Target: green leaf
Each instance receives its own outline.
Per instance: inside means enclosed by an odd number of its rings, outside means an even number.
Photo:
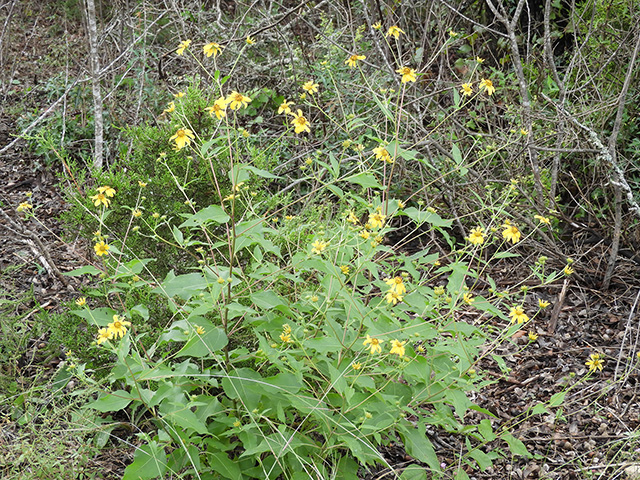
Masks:
[[[193,273],[176,276],[172,269],[167,275],[161,286],[157,287],[151,291],[154,293],[159,293],[171,297],[178,296],[186,300],[192,296],[198,294],[207,287],[207,282],[203,275],[198,273]]]
[[[463,162],[463,159],[462,154],[459,148],[456,144],[452,144],[452,156],[455,162],[458,166]]]
[[[86,274],[97,275],[103,273],[102,271],[93,266],[89,265],[88,266],[84,266],[77,269],[75,269],[69,272],[64,272],[63,275],[68,276],[78,276]]]
[[[210,205],[194,214],[187,216],[185,221],[179,226],[180,228],[194,226],[201,226],[209,222],[213,222],[219,224],[228,222],[230,218],[219,205]]]
[[[427,470],[423,467],[416,465],[409,465],[403,470],[401,476],[400,474],[399,480],[427,480]]]
[[[173,236],[177,243],[182,246],[184,242],[184,237],[182,232],[179,228],[174,225],[172,229]]]
[[[270,310],[280,306],[285,306],[288,304],[284,299],[274,292],[269,290],[260,291],[253,293],[250,297],[251,301],[259,308]]]
[[[185,345],[175,356],[178,357],[190,356],[199,358],[208,356],[223,349],[228,344],[228,339],[223,329],[213,326],[213,324],[201,317],[194,317],[189,320],[194,325],[199,325],[205,329],[205,333],[201,335],[196,335],[189,339]]]
[[[515,253],[506,251],[502,251],[504,252],[496,252],[493,256],[493,258],[498,259],[507,258],[520,257],[520,254]]]
[[[478,430],[481,435],[488,441],[495,440],[496,436],[492,428],[490,419],[483,419],[478,425]]]
[[[551,407],[556,407],[561,405],[565,402],[564,401],[567,391],[561,391],[552,395],[547,404]]]
[[[512,435],[508,433],[504,433],[501,437],[508,445],[511,452],[515,455],[519,455],[523,456],[527,458],[531,458],[531,456],[523,442],[516,438]]]
[[[101,327],[107,326],[109,323],[113,322],[113,316],[118,313],[111,308],[105,307],[99,307],[99,308],[88,310],[72,310],[71,312],[79,317],[84,318],[89,324]]]
[[[157,444],[155,441],[151,441],[148,445],[144,445],[136,449],[133,463],[127,466],[123,475],[122,480],[143,480],[155,478],[164,475],[167,467],[166,460],[166,455],[162,446]]]
[[[549,413],[548,409],[547,409],[545,404],[541,403],[537,403],[533,408],[531,412],[532,415],[541,414],[545,414]]]
[[[423,462],[430,466],[433,472],[440,472],[440,463],[431,442],[426,435],[426,430],[424,424],[419,423],[417,429],[410,425],[399,425],[399,432],[403,439],[405,448],[408,454],[414,458]]]
[[[452,225],[453,221],[451,220],[445,220],[440,217],[437,213],[426,211],[419,211],[414,207],[410,207],[404,209],[404,214],[410,218],[419,225],[424,223],[428,223],[436,227],[448,228]]]
[[[378,181],[375,175],[369,172],[362,172],[357,174],[349,176],[344,179],[345,181],[359,185],[365,188],[383,189],[384,188]]]
[[[87,408],[91,408],[103,412],[112,412],[121,410],[130,404],[135,398],[132,394],[123,390],[118,390],[108,394],[105,396],[86,405]]]
[[[129,310],[130,313],[135,313],[139,315],[144,319],[142,320],[148,321],[149,319],[149,309],[144,305],[136,305]]]
[[[184,429],[191,429],[199,434],[204,435],[208,433],[206,423],[200,421],[194,412],[191,411],[190,407],[180,403],[176,403],[166,399],[160,404],[160,412],[163,416],[163,420],[167,421]]]
[[[241,480],[243,477],[240,467],[234,461],[230,460],[226,454],[222,453],[208,453],[206,457],[214,471],[225,478],[233,480]]]
[[[244,164],[242,164],[242,169],[248,170],[258,176],[263,178],[274,179],[279,179],[282,178],[269,172],[265,170],[260,169],[250,165]]]

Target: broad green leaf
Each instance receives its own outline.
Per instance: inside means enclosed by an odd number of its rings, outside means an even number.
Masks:
[[[509,433],[505,433],[500,436],[508,445],[511,452],[515,455],[519,455],[523,456],[527,458],[531,458],[531,456],[523,442],[518,439]]]
[[[427,480],[427,469],[418,465],[410,465],[402,470],[402,474],[400,475],[399,480]]]
[[[463,162],[463,159],[462,154],[459,148],[456,144],[452,144],[452,156],[456,164],[459,165]]]
[[[565,402],[564,401],[567,391],[562,391],[552,395],[548,402],[549,406],[552,407],[556,407],[561,405]]]
[[[149,309],[144,305],[139,304],[133,307],[128,311],[131,313],[135,313],[139,315],[144,319],[142,320],[148,321],[149,319]]]
[[[245,169],[248,170],[258,176],[263,178],[274,179],[279,179],[282,178],[269,172],[265,170],[260,169],[250,165],[244,164],[243,163],[241,169]]]
[[[160,293],[170,297],[178,296],[186,300],[192,296],[198,294],[207,287],[207,282],[201,273],[193,273],[176,276],[172,269],[167,275],[161,286],[155,288],[152,292],[155,293]]]
[[[549,412],[545,404],[541,403],[539,403],[535,405],[531,411],[531,414],[535,415],[538,414],[548,414]]]
[[[384,188],[378,181],[375,175],[369,172],[360,172],[362,173],[355,174],[345,178],[345,181],[359,185],[365,188],[383,189]]]
[[[408,454],[414,458],[423,462],[430,466],[433,472],[440,472],[440,463],[431,442],[426,435],[426,430],[424,424],[419,423],[417,429],[410,425],[400,425],[399,432],[403,439],[405,448]]]
[[[179,226],[180,228],[192,226],[201,226],[209,222],[214,222],[219,224],[228,222],[230,218],[219,205],[211,205],[193,214],[188,216],[186,220]]]
[[[64,272],[63,275],[68,276],[78,276],[86,274],[97,275],[104,273],[96,267],[89,265],[88,266],[84,266],[77,269],[75,269],[69,272]]]
[[[478,430],[481,435],[488,441],[495,440],[496,436],[492,428],[490,419],[482,419],[478,425]]]
[[[111,308],[103,307],[99,307],[99,308],[87,310],[73,310],[70,312],[84,319],[90,324],[100,327],[104,327],[113,321],[113,316],[118,313]]]
[[[179,228],[174,225],[172,229],[173,236],[177,243],[182,246],[184,242],[184,237],[182,232]]]
[[[127,466],[123,475],[122,480],[144,480],[151,479],[163,476],[167,467],[165,449],[155,441],[151,442],[136,449],[133,463]]]
[[[520,257],[520,254],[515,253],[506,251],[501,251],[503,252],[497,252],[492,256],[496,259],[509,258]]]
[[[288,302],[274,292],[269,290],[254,292],[250,297],[252,302],[259,308],[266,309],[272,309],[281,306],[286,306]]]
[[[204,319],[198,321],[196,317],[189,320],[193,324],[197,324],[205,329],[205,333],[201,335],[197,334],[190,338],[182,349],[176,353],[176,357],[190,356],[199,358],[211,355],[221,350],[227,345],[228,341],[223,329],[214,326],[209,322]]]
[[[184,429],[191,429],[199,434],[204,435],[208,433],[206,423],[200,421],[194,412],[191,411],[190,407],[183,404],[175,403],[165,399],[160,405],[160,413],[162,414],[163,420],[171,423]]]
[[[237,463],[229,459],[225,453],[214,452],[216,453],[208,453],[206,457],[214,471],[225,478],[233,480],[241,480],[243,477],[241,470]]]
[[[105,396],[86,405],[87,408],[91,408],[103,412],[112,412],[121,410],[130,404],[135,398],[131,393],[123,390],[118,390],[108,394]]]
[[[409,207],[405,209],[403,213],[419,225],[424,223],[428,223],[436,227],[448,228],[452,225],[453,221],[449,220],[442,219],[437,213],[426,211],[420,211],[413,207]]]

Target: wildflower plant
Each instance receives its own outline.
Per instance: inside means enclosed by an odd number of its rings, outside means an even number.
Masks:
[[[211,94],[200,105],[201,126],[185,110],[193,91],[175,100],[163,138],[164,150],[154,160],[154,167],[174,183],[176,211],[160,214],[149,202],[149,185],[142,179],[129,186],[128,205],[119,202],[127,193],[106,186],[89,198],[101,227],[95,237],[96,264],[71,273],[99,275],[106,307],[90,308],[85,302],[73,312],[87,321],[95,331],[95,348],[110,351],[115,362],[106,380],[112,385],[88,406],[100,414],[125,410],[154,427],[138,431],[141,444],[123,478],[150,478],[173,472],[231,478],[329,478],[337,473],[355,479],[360,468],[387,463],[379,447],[401,440],[408,455],[424,463],[434,476],[444,473],[442,463],[425,431],[438,427],[464,436],[468,450],[457,459],[473,468],[510,454],[529,455],[514,436],[494,428],[495,416],[472,402],[470,394],[491,382],[481,374],[480,360],[491,355],[494,345],[536,318],[527,314],[526,292],[500,295],[490,278],[491,291],[476,287],[490,262],[508,258],[530,233],[506,219],[501,207],[486,225],[476,224],[459,243],[452,231],[453,220],[442,217],[434,208],[403,200],[394,187],[402,163],[421,162],[419,149],[401,138],[407,116],[402,104],[407,83],[416,83],[416,70],[400,65],[393,80],[402,83],[395,103],[381,94],[362,111],[377,108],[386,125],[378,129],[357,121],[357,111],[334,119],[321,100],[335,80],[328,68],[298,85],[301,102],[283,91],[272,104],[249,92],[232,89],[233,77],[210,71]],[[301,191],[266,200],[259,187],[282,179],[278,163],[267,165],[265,159],[303,148],[308,138],[322,146],[300,158]],[[433,246],[409,255],[389,242],[402,221],[431,234],[447,248],[446,258]],[[205,71],[227,52],[217,43],[184,40],[176,49],[177,57],[192,55]],[[143,327],[152,320],[147,303],[122,302],[144,285],[152,302],[167,306],[159,334],[150,345]],[[282,122],[277,138],[248,133],[251,111],[260,103]],[[153,249],[143,243],[170,245],[182,262],[159,277],[154,269]],[[106,227],[104,211],[117,208],[128,212],[126,234],[118,237]],[[185,165],[204,168],[208,195],[195,195]],[[368,83],[361,69],[366,52],[337,60],[338,66]],[[320,117],[338,126],[336,135],[317,143]],[[405,33],[399,26],[390,26],[385,36],[401,42]],[[542,284],[552,279],[540,267],[530,275]],[[503,325],[497,340],[489,337],[489,323]],[[492,96],[495,87],[485,78],[478,88]],[[460,150],[453,155],[456,172],[465,167]],[[317,210],[301,207],[312,199],[318,202]],[[483,446],[500,441],[486,454]],[[330,91],[340,101],[339,86]],[[248,36],[243,49],[255,41]],[[478,421],[473,412],[487,416]]]

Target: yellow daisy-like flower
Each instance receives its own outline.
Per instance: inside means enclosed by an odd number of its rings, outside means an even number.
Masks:
[[[347,275],[348,275],[350,271],[350,267],[346,265],[342,265],[338,268],[340,268],[342,274]]]
[[[76,305],[80,307],[81,307],[85,306],[87,302],[86,301],[86,297],[79,297],[75,302]]]
[[[377,30],[381,29],[382,26],[381,22],[377,22],[372,25],[373,30],[374,29]]]
[[[403,201],[399,200],[397,202],[398,209],[404,209],[405,207],[405,203]]]
[[[185,49],[188,49],[191,43],[191,40],[186,40],[182,42],[181,42],[176,52],[177,55],[183,55]]]
[[[100,345],[105,342],[105,341],[110,340],[113,338],[113,333],[107,328],[103,328],[99,329],[98,334],[96,341],[97,344]]]
[[[395,71],[398,73],[402,75],[401,83],[415,82],[416,80],[416,74],[415,70],[409,67],[403,67]]]
[[[463,83],[460,91],[463,95],[464,96],[470,96],[473,94],[472,83]]]
[[[205,331],[204,327],[198,325],[194,325],[196,333],[199,335],[203,335],[205,332]]]
[[[575,272],[573,268],[569,265],[566,265],[564,269],[563,268],[563,273],[566,275],[570,275],[574,273]]]
[[[278,114],[292,114],[291,107],[291,106],[295,104],[291,101],[289,102],[285,99],[279,106],[278,110]]]
[[[403,277],[397,276],[386,280],[385,283],[390,287],[390,291],[394,291],[399,295],[404,295],[407,291],[405,284],[404,286]]]
[[[281,333],[279,337],[282,342],[285,343],[292,343],[290,334]]]
[[[387,302],[387,303],[395,305],[403,300],[403,297],[393,290],[391,290],[386,293],[385,298]]]
[[[363,229],[359,234],[359,236],[366,240],[369,239],[370,235],[371,235],[369,231],[365,229]]]
[[[395,25],[390,27],[385,35],[385,37],[393,36],[394,38],[399,39],[400,34],[405,34],[405,32],[397,26],[396,27]]]
[[[540,224],[543,224],[550,225],[551,222],[550,222],[549,218],[539,215],[534,215],[534,219],[538,220]]]
[[[163,110],[163,112],[167,113],[171,113],[175,111],[175,101],[174,103],[173,101],[169,103],[166,109]]]
[[[186,94],[183,92],[179,92],[173,95],[175,96],[173,97],[177,98],[181,98],[185,96]]]
[[[366,59],[366,56],[362,55],[352,55],[346,59],[344,63],[348,65],[350,68],[354,68],[357,66],[357,62]]]
[[[533,331],[529,331],[528,333],[528,337],[531,342],[532,340],[532,342],[537,340],[539,336],[534,332]]]
[[[142,211],[139,209],[134,209],[132,212],[133,217],[137,218],[141,216],[142,215]]]
[[[32,204],[31,204],[27,202],[21,202],[17,208],[17,212],[22,212],[30,209],[33,208]]]
[[[474,245],[479,245],[483,243],[484,241],[484,232],[482,228],[478,227],[479,228],[473,228],[470,233],[468,239],[468,241]]]
[[[317,93],[319,85],[318,84],[313,82],[314,81],[309,81],[304,84],[302,88],[308,93],[311,94]]]
[[[529,318],[524,311],[523,306],[514,306],[516,307],[511,307],[509,315],[511,318],[511,322],[520,324],[525,322],[529,320]]]
[[[310,133],[310,123],[302,113],[301,109],[298,109],[297,113],[293,113],[293,118],[291,122],[294,126],[295,133],[299,134],[305,132]]]
[[[349,210],[348,213],[347,220],[348,222],[354,224],[352,225],[356,225],[359,223],[359,219],[355,216],[355,213],[351,210]]]
[[[436,296],[440,296],[444,295],[445,291],[445,290],[443,286],[437,286],[435,287],[434,288],[434,293]]]
[[[521,237],[521,233],[515,225],[505,224],[504,226],[505,228],[502,233],[503,238],[507,241],[511,241],[514,245],[519,241]]]
[[[381,353],[382,350],[381,345],[384,342],[380,340],[379,339],[370,337],[370,335],[367,335],[366,339],[363,341],[363,345],[370,349],[370,353],[372,354],[377,353]]]
[[[247,36],[245,41],[247,45],[251,45],[255,44],[255,40],[250,36]]]
[[[525,136],[529,133],[527,129],[521,128],[520,131],[521,135]]]
[[[102,203],[105,207],[109,207],[110,200],[108,199],[107,199],[106,195],[102,193],[98,193],[98,194],[88,197],[94,202],[94,206],[100,206]]]
[[[103,193],[106,196],[111,198],[115,196],[116,192],[112,187],[108,186],[102,186],[97,189],[99,193]]]
[[[222,119],[226,116],[227,102],[223,97],[221,97],[215,101],[213,106],[204,108],[207,110],[212,118],[215,115],[218,120]]]
[[[538,299],[538,304],[540,309],[546,309],[550,304],[551,303],[542,299]]]
[[[110,246],[103,241],[97,242],[94,246],[95,253],[99,256],[107,255],[110,248]]]
[[[391,343],[392,347],[389,353],[396,354],[401,358],[405,355],[405,348],[404,346],[406,342],[401,342],[396,339],[393,339]]]
[[[478,56],[476,58],[476,62],[480,64],[484,63],[485,59],[482,58]]]
[[[487,94],[490,96],[495,92],[495,88],[493,85],[492,81],[487,79],[482,79],[480,83],[480,88],[486,90]]]
[[[186,146],[189,146],[191,142],[195,137],[192,131],[185,128],[181,128],[177,130],[176,134],[171,137],[169,141],[175,141],[175,150],[180,150]]]
[[[241,108],[246,108],[252,99],[241,94],[235,91],[231,91],[233,92],[227,97],[226,101],[229,105],[232,110],[237,110]]]
[[[374,147],[373,152],[377,159],[381,160],[386,161],[389,163],[393,163],[393,160],[391,156],[386,148],[381,146],[379,146],[375,148]]]
[[[117,315],[113,315],[113,322],[108,324],[108,329],[112,334],[114,338],[121,338],[125,335],[127,331],[126,327],[131,325],[131,322],[127,321],[122,317]]]
[[[362,364],[359,362],[353,362],[351,365],[352,368],[357,371],[358,369],[359,371],[362,367]]]
[[[147,184],[146,182],[138,181],[138,184],[140,188],[144,188],[148,185]]]
[[[205,45],[204,44],[203,50],[204,54],[208,57],[214,56],[214,58],[219,54],[220,54],[223,48],[221,45],[215,42],[212,42]]]
[[[472,295],[471,293],[465,293],[463,296],[463,302],[469,305],[471,305],[475,300]]]
[[[590,360],[589,360],[584,364],[589,367],[589,371],[595,371],[597,370],[602,371],[603,369],[604,362],[600,355],[600,354],[595,353],[597,354],[591,354],[590,356]]]
[[[319,254],[323,252],[329,244],[331,242],[320,241],[322,240],[317,240],[312,243],[312,253],[315,254]]]
[[[371,229],[376,229],[381,228],[383,227],[386,216],[378,212],[374,212],[369,215],[368,224],[370,225]]]

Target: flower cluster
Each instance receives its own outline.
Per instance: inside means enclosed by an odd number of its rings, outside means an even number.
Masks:
[[[125,320],[124,317],[120,316],[116,314],[117,315],[113,315],[113,322],[109,323],[107,327],[99,329],[97,338],[96,343],[99,345],[103,343],[108,340],[116,339],[121,338],[128,332],[126,327],[131,326],[130,322]]]
[[[365,340],[363,341],[363,345],[369,349],[371,354],[380,353],[383,351],[381,345],[383,341],[373,337],[367,335]],[[396,339],[391,341],[391,346],[390,353],[398,355],[401,359],[405,354],[405,347],[406,341],[402,342]],[[357,364],[358,366],[353,365],[353,368],[357,370],[361,368],[360,364]]]
[[[93,202],[96,207],[100,206],[102,203],[105,207],[109,207],[111,199],[115,196],[116,192],[112,187],[108,186],[102,186],[97,189],[98,193],[90,197],[89,197]]]
[[[406,287],[404,284],[403,278],[401,276],[397,276],[386,280],[385,283],[390,287],[385,296],[387,303],[395,305],[403,300],[403,296],[407,291]]]

